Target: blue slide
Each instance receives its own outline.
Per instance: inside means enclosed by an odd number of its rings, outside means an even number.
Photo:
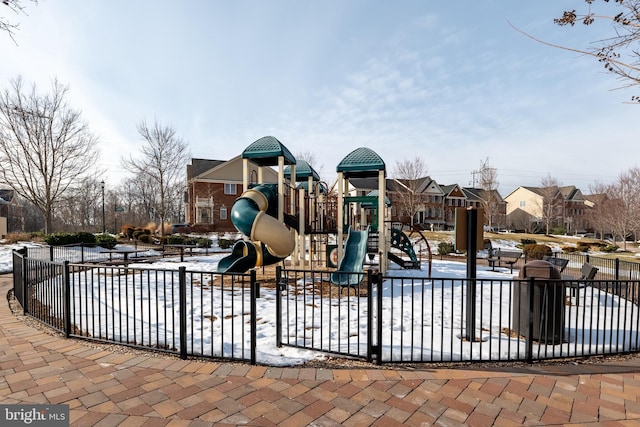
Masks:
[[[365,274],[352,274],[355,273],[362,273],[367,250],[368,230],[362,231],[355,231],[349,228],[347,240],[345,244],[343,256],[339,264],[338,271],[331,273],[331,283],[344,287],[354,287],[359,285]]]
[[[217,272],[233,272],[242,273],[254,267],[277,263],[291,254],[295,247],[295,240],[288,227],[269,214],[275,213],[273,207],[277,205],[277,187],[273,184],[261,184],[246,191],[235,201],[231,211],[231,220],[237,230],[249,237],[252,241],[242,241],[236,242],[230,255],[220,260],[217,268]]]

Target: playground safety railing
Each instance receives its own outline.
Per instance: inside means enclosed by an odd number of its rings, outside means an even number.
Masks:
[[[559,359],[640,352],[640,310],[638,304],[640,282],[627,280],[585,280],[585,287],[579,295],[573,296],[569,291],[572,280],[509,279],[498,280],[397,277],[369,272],[359,289],[344,295],[337,288],[330,285],[327,272],[295,270],[282,270],[279,274],[277,317],[281,322],[278,326],[278,345],[290,346],[359,358],[378,363],[448,363],[452,362],[521,361],[531,363],[535,360]]]
[[[101,342],[106,342],[176,354],[184,359],[190,356],[216,359],[241,360],[256,364],[256,300],[259,288],[254,270],[247,274],[230,274],[211,272],[190,271],[183,267],[176,270],[153,269],[55,262],[27,257],[24,253],[13,252],[14,294],[25,314],[71,337]]]

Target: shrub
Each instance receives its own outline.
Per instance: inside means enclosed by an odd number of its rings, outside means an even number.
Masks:
[[[528,260],[541,260],[545,256],[552,256],[552,250],[549,246],[540,244],[528,244],[524,246],[523,250],[526,255]]]
[[[188,244],[186,238],[182,236],[178,235],[168,235],[170,236],[166,236],[166,243],[169,244]]]
[[[565,246],[561,247],[562,251],[566,253],[572,253],[577,251],[577,248],[574,246]]]
[[[590,248],[590,244],[588,243],[582,242],[578,242],[576,246],[576,250],[580,252],[589,252]]]
[[[616,245],[607,245],[603,247],[600,249],[604,252],[609,252],[607,253],[615,252],[620,248]]]
[[[523,238],[522,237],[521,242],[522,245],[537,244],[537,241],[534,239],[527,238]]]
[[[114,249],[117,243],[117,239],[114,237],[110,235],[106,234],[101,234],[96,236],[96,242],[99,246],[108,249]]]
[[[133,238],[137,240],[141,240],[141,236],[145,235],[150,236],[151,233],[150,230],[146,229],[142,229],[138,228],[133,233]]]
[[[55,246],[69,245],[83,243],[92,244],[96,243],[96,237],[92,233],[84,232],[79,232],[77,233],[52,233],[45,236],[44,240],[48,245]]]
[[[566,233],[566,229],[562,227],[552,227],[554,228],[550,228],[550,234],[557,235],[565,235]]]
[[[441,255],[445,255],[454,252],[455,250],[454,244],[451,242],[447,242],[443,241],[438,244],[438,254]]]
[[[210,239],[206,238],[199,238],[201,239],[197,239],[196,243],[199,247],[206,248],[211,248],[212,244],[212,242]]]
[[[121,227],[121,234],[122,234],[128,238],[130,239],[133,238],[133,234],[136,229],[137,228],[130,224],[126,224]]]
[[[222,238],[218,238],[218,246],[223,249],[227,249],[231,247],[235,242],[234,240],[230,239]]]
[[[152,236],[148,233],[140,233],[136,239],[142,243],[152,243]]]
[[[13,244],[22,241],[22,242],[27,241],[31,241],[32,237],[31,233],[23,232],[11,232],[13,233],[8,233],[5,238],[5,242]]]

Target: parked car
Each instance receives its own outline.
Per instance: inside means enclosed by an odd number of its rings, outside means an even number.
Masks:
[[[189,224],[172,224],[171,227],[171,234],[188,234],[192,232],[191,228]]]

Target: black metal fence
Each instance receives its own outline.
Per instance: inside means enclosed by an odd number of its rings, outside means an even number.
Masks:
[[[14,251],[14,294],[23,307],[24,313],[70,336],[178,354],[183,358],[190,356],[243,360],[256,364],[256,300],[258,287],[255,271],[245,274],[231,274],[189,271],[182,267],[177,270],[169,270],[53,262],[28,257]]]
[[[601,269],[596,280],[485,279],[401,277],[399,273],[384,275],[371,272],[336,272],[277,269],[275,291],[276,344],[360,358],[379,363],[415,363],[481,361],[523,361],[635,352],[640,349],[640,281],[614,277],[627,277],[635,271],[619,261],[610,265],[591,257],[589,262]],[[234,274],[135,267],[57,262],[28,257],[22,250],[14,253],[14,292],[27,314],[71,336],[174,353],[184,358],[191,356],[244,360],[256,363],[256,337],[258,285],[255,271],[245,274]],[[583,263],[583,259],[571,258],[570,265]]]
[[[640,262],[634,262],[622,260],[618,258],[605,257],[580,253],[554,253],[554,257],[567,259],[570,261],[562,274],[580,277],[580,269],[585,262],[589,263],[599,269],[598,274],[598,278],[629,280],[640,280]],[[513,265],[514,269],[521,269],[523,265],[532,260],[525,254]],[[465,258],[457,257],[447,257],[447,259],[463,260]],[[477,260],[481,263],[483,259]]]
[[[528,279],[498,280],[427,278],[385,276],[369,272],[358,287],[344,289],[332,284],[328,272],[294,270],[279,270],[278,275],[278,344],[351,356],[381,363],[461,362],[472,361],[524,361],[634,352],[640,349],[640,313],[638,309],[639,281],[616,281],[596,280],[579,283],[575,281]],[[473,307],[468,307],[467,301],[474,301]],[[469,292],[474,296],[468,300]]]

